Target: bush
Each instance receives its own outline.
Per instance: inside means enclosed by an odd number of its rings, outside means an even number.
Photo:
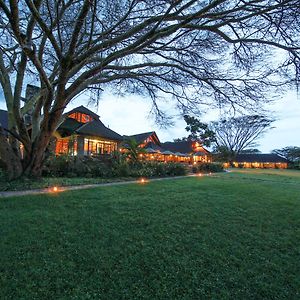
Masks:
[[[185,175],[187,174],[187,170],[186,166],[180,163],[173,163],[151,162],[147,161],[141,162],[132,162],[127,160],[124,156],[116,154],[109,159],[104,161],[98,158],[89,157],[87,158],[82,158],[66,156],[53,156],[48,159],[43,170],[43,176],[68,177],[100,177],[104,178],[121,177],[149,177],[147,178],[155,177],[178,176]]]
[[[187,173],[187,169],[185,165],[178,163],[172,163],[152,162],[143,162],[138,171],[136,175],[144,177],[158,177],[175,176],[179,176],[186,175]]]
[[[87,177],[87,174],[95,175],[93,174],[97,172],[94,170],[98,167],[98,163],[93,161],[93,159],[88,158],[88,159],[69,156],[67,155],[63,155],[59,156],[53,156],[49,157],[43,169],[43,176],[70,177]]]
[[[296,162],[288,163],[288,169],[300,170],[300,162],[298,161]]]
[[[70,165],[69,158],[67,155],[56,156],[58,157],[53,156],[49,157],[43,169],[42,174],[42,175],[47,176],[55,176],[59,177],[66,176],[69,172]]]
[[[0,170],[5,170],[6,169],[6,165],[2,159],[0,159]]]
[[[201,163],[193,167],[192,170],[193,173],[203,172],[202,173],[210,173],[223,172],[224,170],[224,168],[222,163]]]
[[[172,176],[182,176],[187,174],[187,170],[185,166],[186,165],[184,165],[180,163],[168,163],[167,166],[167,175]]]

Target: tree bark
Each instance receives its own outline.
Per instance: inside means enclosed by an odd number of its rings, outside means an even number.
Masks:
[[[19,155],[17,155],[10,143],[8,141],[7,137],[3,134],[3,130],[2,129],[2,133],[0,129],[0,156],[2,160],[6,166],[6,169],[8,180],[13,180],[18,178],[22,176],[23,170],[23,168],[21,158]]]
[[[52,132],[48,131],[49,132],[43,132],[43,134],[37,139],[32,148],[32,151],[25,156],[24,161],[24,170],[23,174],[28,177],[35,178],[40,178],[42,174],[42,170],[45,159],[45,156],[46,150],[50,142],[52,136]]]

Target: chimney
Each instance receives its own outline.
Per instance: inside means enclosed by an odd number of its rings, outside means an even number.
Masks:
[[[39,93],[40,89],[39,87],[32,85],[28,84],[26,88],[25,101],[26,102],[28,101],[37,94]]]

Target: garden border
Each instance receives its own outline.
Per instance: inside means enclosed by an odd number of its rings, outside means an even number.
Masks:
[[[37,189],[18,191],[14,191],[0,192],[0,198],[4,198],[22,196],[31,195],[35,195],[59,193],[67,191],[78,190],[93,188],[109,186],[114,186],[130,184],[138,183],[141,184],[145,184],[148,182],[166,180],[176,179],[180,179],[190,177],[196,177],[200,175],[196,174],[188,174],[190,175],[181,176],[165,177],[159,178],[145,179],[141,179],[129,181],[113,182],[108,183],[90,184],[81,185],[65,186],[54,187],[54,186],[46,188],[41,189]],[[206,174],[201,174],[201,176],[210,176],[214,174]]]

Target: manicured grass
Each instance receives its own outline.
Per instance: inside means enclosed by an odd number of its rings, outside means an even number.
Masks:
[[[284,171],[274,174],[268,174],[264,171],[243,170],[209,177],[198,177],[149,183],[143,185],[135,184],[28,197],[0,199],[0,298],[6,299],[300,299],[300,179],[297,172],[288,174]]]
[[[15,191],[47,188],[54,186],[68,186],[90,184],[95,184],[112,182],[127,181],[134,180],[134,178],[94,178],[76,177],[72,178],[64,177],[45,177],[40,179],[34,180],[26,178],[23,178],[9,182],[4,176],[0,174],[0,192],[5,191]]]

